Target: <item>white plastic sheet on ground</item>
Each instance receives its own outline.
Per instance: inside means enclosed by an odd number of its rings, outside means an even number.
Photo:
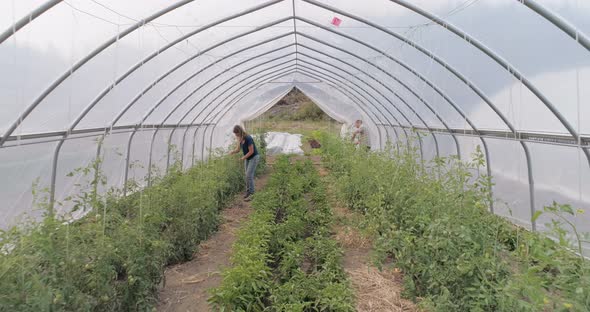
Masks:
[[[267,144],[267,155],[290,154],[303,155],[304,151],[301,149],[302,143],[301,139],[303,135],[299,134],[294,134],[279,132],[268,132],[265,140]]]

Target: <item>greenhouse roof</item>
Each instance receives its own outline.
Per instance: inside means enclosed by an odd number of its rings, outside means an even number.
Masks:
[[[226,146],[231,136],[231,127],[260,115],[296,86],[331,116],[347,125],[360,118],[369,126],[373,149],[383,149],[388,142],[407,144],[415,131],[426,134],[418,139],[422,157],[456,155],[466,160],[478,144],[486,154],[487,172],[496,178],[496,193],[512,206],[525,207],[509,217],[534,229],[529,219],[534,211],[556,199],[587,205],[590,201],[590,168],[590,88],[585,88],[590,82],[590,2],[571,0],[451,0],[447,1],[417,0],[270,0],[194,0],[174,1],[154,0],[132,1],[100,0],[21,0],[0,2],[0,42],[1,76],[0,156],[2,160],[4,209],[2,214],[7,222],[18,213],[29,210],[31,181],[37,178],[50,189],[50,202],[60,201],[75,190],[75,181],[64,181],[65,174],[103,153],[105,169],[116,187],[128,180],[133,162],[168,169],[172,145],[177,146],[185,168],[205,157],[205,149]],[[508,216],[508,208],[498,213]]]

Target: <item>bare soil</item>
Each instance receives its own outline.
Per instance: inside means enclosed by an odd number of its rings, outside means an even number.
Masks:
[[[248,218],[252,210],[250,203],[243,201],[242,196],[237,196],[234,202],[221,212],[222,222],[219,230],[209,239],[201,244],[192,261],[167,268],[165,272],[165,284],[159,292],[160,300],[157,311],[174,312],[197,311],[212,311],[207,302],[209,289],[219,286],[222,280],[220,273],[224,268],[229,266],[233,243],[236,239],[236,232]],[[371,264],[370,254],[372,246],[371,241],[359,231],[358,225],[362,216],[344,207],[338,200],[330,183],[326,183],[329,199],[335,215],[334,236],[344,250],[343,266],[348,275],[355,293],[357,312],[377,312],[420,311],[412,301],[401,298],[402,276],[399,271],[391,270],[380,271]],[[293,162],[311,159],[323,178],[330,173],[321,165],[321,158],[317,156],[306,157],[305,156],[292,157]],[[269,174],[257,179],[257,188],[265,187]],[[266,162],[270,165],[274,164],[276,158],[268,157]]]
[[[157,311],[174,312],[196,311],[200,312],[211,311],[207,300],[209,296],[208,289],[219,286],[222,280],[220,273],[222,269],[231,265],[230,261],[232,246],[236,238],[236,232],[248,218],[252,210],[250,203],[243,200],[240,193],[232,203],[220,213],[222,222],[218,231],[207,240],[201,243],[198,250],[191,261],[169,267],[165,270],[165,285],[159,292],[160,302],[157,307]],[[268,173],[256,180],[256,189],[264,188],[268,179]]]

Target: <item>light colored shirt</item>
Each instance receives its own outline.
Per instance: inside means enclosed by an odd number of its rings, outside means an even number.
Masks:
[[[356,133],[354,140],[354,143],[359,145],[362,146],[370,146],[369,142],[368,131],[366,127],[362,125],[358,128],[355,126],[353,126],[353,133]]]

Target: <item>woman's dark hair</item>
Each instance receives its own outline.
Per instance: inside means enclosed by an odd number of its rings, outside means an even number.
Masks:
[[[239,137],[243,139],[244,138],[248,135],[243,128],[239,125],[235,125],[233,129],[233,133],[238,135]]]

